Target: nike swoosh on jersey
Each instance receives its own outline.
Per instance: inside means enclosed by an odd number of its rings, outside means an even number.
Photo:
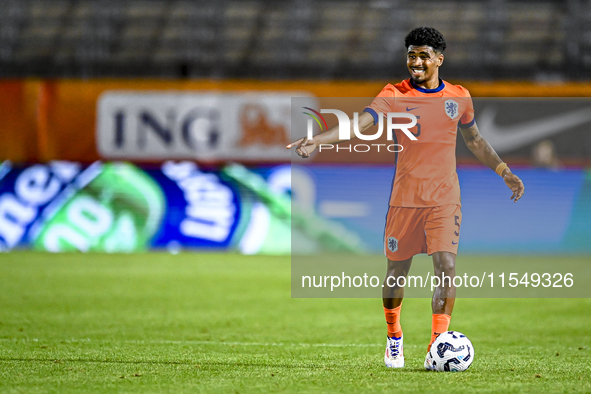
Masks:
[[[591,109],[589,107],[539,119],[506,126],[497,125],[495,120],[498,110],[492,107],[486,107],[477,115],[477,123],[482,134],[498,153],[501,153],[520,148],[543,138],[551,136],[574,127],[591,121]]]
[[[456,245],[459,243],[457,242],[452,241],[452,245]]]
[[[409,111],[411,111],[419,108],[421,107],[408,108],[408,105],[406,108],[407,113]]]

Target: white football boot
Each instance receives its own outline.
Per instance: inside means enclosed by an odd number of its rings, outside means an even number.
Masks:
[[[394,337],[387,337],[387,343],[384,360],[387,367],[394,368],[400,368],[404,367],[403,342],[403,334],[400,338]]]

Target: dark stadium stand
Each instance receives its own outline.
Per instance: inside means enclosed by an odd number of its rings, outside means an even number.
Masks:
[[[220,0],[214,1],[160,0],[4,0],[0,4],[0,77],[81,77],[121,76],[245,78],[273,79],[277,78],[372,79],[389,77],[404,72],[404,64],[399,61],[403,53],[402,41],[407,32],[418,25],[433,26],[442,31],[448,40],[446,78],[565,80],[588,79],[591,66],[591,2],[580,0],[556,1],[450,0],[434,2],[418,1],[411,2],[378,0],[308,1]]]

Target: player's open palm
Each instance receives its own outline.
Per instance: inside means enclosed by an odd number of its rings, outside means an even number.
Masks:
[[[510,172],[508,172],[503,178],[506,184],[511,190],[513,193],[511,198],[515,203],[523,196],[525,189],[524,185],[520,178],[516,175]]]
[[[317,147],[318,145],[314,138],[304,137],[293,142],[286,146],[287,150],[295,146],[296,148],[295,152],[300,156],[304,158],[308,158],[311,154]]]

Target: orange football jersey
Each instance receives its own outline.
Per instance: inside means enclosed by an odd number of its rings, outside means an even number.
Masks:
[[[396,163],[396,172],[391,193],[390,206],[409,207],[428,207],[452,204],[460,204],[460,191],[456,168],[456,140],[458,127],[470,127],[474,122],[474,113],[473,104],[468,90],[459,85],[453,85],[441,79],[437,89],[425,89],[415,85],[411,80],[407,79],[395,85],[388,84],[365,110],[374,116],[374,122],[377,123],[380,114],[385,117],[391,112],[412,113],[417,117],[417,125],[410,130],[418,140],[412,141],[402,130],[395,130],[395,143],[402,145],[402,151],[397,154]],[[408,123],[408,118],[400,118],[397,123]],[[384,132],[387,123],[384,117]]]

